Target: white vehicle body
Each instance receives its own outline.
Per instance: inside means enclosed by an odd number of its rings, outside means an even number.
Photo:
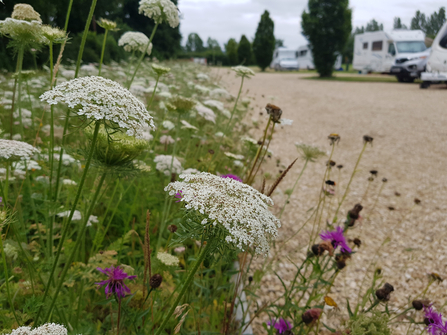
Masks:
[[[433,42],[432,47],[432,51],[428,59],[426,70],[426,72],[422,73],[421,78],[423,81],[420,88],[426,88],[433,82],[447,82],[447,23],[445,23],[437,35]]]
[[[275,49],[272,62],[271,61],[270,67],[276,70],[298,70],[297,55],[296,50],[283,47],[278,47],[280,48]]]
[[[310,49],[309,45],[305,45],[298,48],[298,65],[299,69],[304,69],[311,70],[315,69],[315,67],[312,52]],[[334,66],[335,69],[340,69],[342,65],[342,56],[338,55],[335,63]]]
[[[354,49],[353,68],[363,72],[372,72],[391,73],[396,75],[398,79],[402,77],[416,78],[424,71],[430,51],[425,47],[425,34],[420,30],[404,30],[399,29],[389,32],[382,31],[372,32],[367,32],[363,34],[359,34],[355,36]]]

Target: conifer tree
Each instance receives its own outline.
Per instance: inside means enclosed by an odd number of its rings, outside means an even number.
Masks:
[[[269,66],[272,60],[275,47],[276,40],[274,36],[274,23],[270,16],[267,10],[262,14],[255,36],[253,44],[253,51],[257,64],[261,69],[263,71]]]

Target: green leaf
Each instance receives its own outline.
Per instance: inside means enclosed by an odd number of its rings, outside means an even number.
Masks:
[[[327,329],[333,333],[337,332],[336,331],[336,329],[334,329],[328,326],[324,323],[322,321],[323,326]]]
[[[353,315],[352,311],[350,307],[350,304],[348,299],[346,299],[347,303],[347,309],[350,317],[353,317],[354,313]]]

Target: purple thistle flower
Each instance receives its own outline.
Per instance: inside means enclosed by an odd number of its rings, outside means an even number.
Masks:
[[[120,299],[125,297],[126,293],[130,293],[130,289],[124,284],[124,280],[129,279],[127,280],[132,280],[136,278],[136,276],[130,276],[126,273],[119,267],[110,266],[112,267],[103,269],[98,267],[97,270],[105,274],[109,277],[108,279],[95,284],[99,285],[98,289],[106,285],[105,289],[105,293],[107,298],[114,294]]]
[[[180,191],[176,193],[174,197],[180,200],[175,201],[177,202],[175,203],[181,202],[182,196],[183,198],[182,193],[182,192],[180,189]]]
[[[428,306],[428,307],[424,306],[424,313],[425,311],[424,321],[427,326],[426,330],[432,335],[443,335],[447,334],[447,324],[443,323],[442,316],[442,314],[437,312],[433,309],[432,305]]]
[[[243,182],[243,180],[239,177],[235,175],[231,174],[224,174],[226,175],[221,175],[222,178],[228,178],[241,182]]]
[[[339,226],[334,230],[336,231],[326,231],[321,233],[320,236],[322,240],[327,241],[331,241],[332,244],[335,250],[338,246],[342,247],[340,249],[341,252],[350,253],[352,252],[351,248],[347,245],[346,240],[343,234],[343,228]]]
[[[291,323],[282,318],[278,320],[280,321],[279,322],[273,321],[273,320],[267,323],[269,326],[273,326],[276,330],[277,329],[279,334],[281,334],[287,331],[292,329],[292,327]]]

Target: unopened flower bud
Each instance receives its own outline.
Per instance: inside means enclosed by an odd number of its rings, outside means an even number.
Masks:
[[[163,280],[162,276],[159,274],[154,274],[150,279],[150,285],[152,289],[156,289],[156,288],[160,287],[161,284]]]
[[[359,238],[355,238],[353,241],[354,244],[358,247],[360,247],[362,242],[361,241]]]
[[[376,294],[377,299],[381,301],[389,301],[390,299],[390,293],[385,290],[386,289],[381,288],[381,289],[376,290],[375,294]]]
[[[302,316],[302,318],[303,322],[307,325],[309,325],[313,323],[319,319],[321,314],[322,310],[318,308],[314,308],[307,310]]]
[[[248,280],[250,284],[253,280],[253,277],[251,276],[250,277],[249,275]]]
[[[414,300],[412,303],[413,308],[417,310],[418,310],[418,311],[423,309],[424,305],[420,300]]]
[[[363,138],[364,143],[366,144],[367,143],[371,143],[372,145],[373,139],[374,138],[368,135],[364,135]]]
[[[418,205],[421,203],[421,200],[417,198],[415,198],[414,201],[415,204]]]

